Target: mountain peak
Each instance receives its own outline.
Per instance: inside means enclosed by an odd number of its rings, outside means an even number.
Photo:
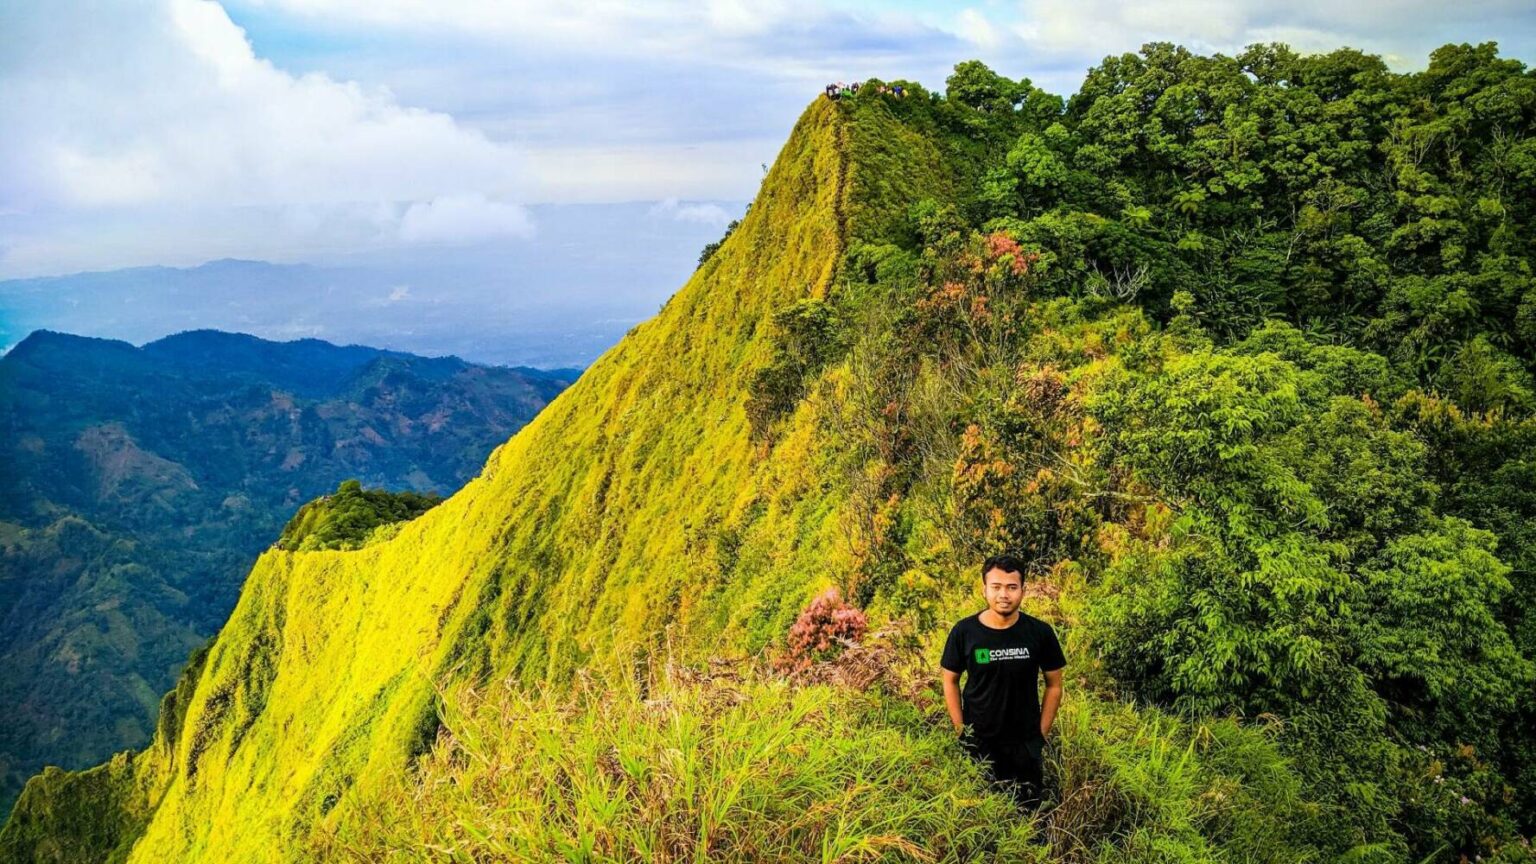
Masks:
[[[107,338],[86,336],[45,329],[39,329],[31,332],[4,355],[4,359],[17,360],[34,360],[42,356],[52,356],[59,353],[104,352],[117,353],[122,352],[133,353],[138,351],[131,343],[121,340]]]
[[[321,817],[356,785],[398,771],[434,731],[434,682],[444,677],[501,672],[525,681],[566,682],[585,664],[658,649],[669,628],[701,645],[750,649],[788,628],[803,599],[822,589],[828,572],[854,566],[836,528],[834,492],[814,480],[816,456],[802,445],[764,452],[746,412],[755,374],[775,357],[773,316],[794,304],[831,295],[849,242],[879,242],[898,230],[880,214],[892,197],[928,192],[940,160],[900,118],[878,105],[865,109],[818,97],[800,116],[741,224],[654,317],[638,325],[488,459],[482,473],[441,505],[405,525],[393,539],[351,552],[267,552],[256,562],[236,608],[200,670],[181,723],[163,732],[121,778],[95,775],[131,814],[116,841],[135,861],[196,859],[200,848],[230,859],[254,855]],[[751,548],[775,567],[733,574],[730,599],[719,595],[723,576],[702,561],[690,538],[726,528],[750,535]],[[784,438],[796,441],[812,432],[798,414]],[[803,536],[775,513],[820,526]],[[226,795],[234,788],[267,790],[261,794]]]

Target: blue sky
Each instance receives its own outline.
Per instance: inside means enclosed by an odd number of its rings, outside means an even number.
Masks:
[[[715,235],[751,196],[794,120],[827,80],[904,77],[939,87],[954,62],[979,57],[1000,72],[1068,95],[1098,60],[1154,40],[1177,41],[1197,50],[1233,52],[1255,41],[1284,41],[1304,52],[1352,46],[1380,54],[1400,71],[1423,67],[1430,49],[1447,42],[1496,40],[1503,54],[1531,63],[1536,55],[1536,8],[1526,0],[1473,0],[1454,5],[1432,0],[1296,0],[1281,5],[1241,0],[982,0],[966,3],[703,0],[558,4],[485,0],[30,0],[0,5],[0,280],[147,265],[189,266],[226,257],[332,266],[384,257],[425,261],[481,255],[501,245],[545,243],[531,205],[673,201],[669,214],[681,236]],[[557,284],[509,286],[522,293],[560,290]],[[646,304],[676,283],[639,290]]]

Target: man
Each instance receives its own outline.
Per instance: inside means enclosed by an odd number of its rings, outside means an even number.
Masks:
[[[958,621],[950,631],[940,663],[949,716],[969,751],[990,765],[994,777],[1000,781],[1011,781],[1010,788],[1021,807],[1031,811],[1039,805],[1043,778],[1041,753],[1062,697],[1062,671],[1066,662],[1052,626],[1019,610],[1023,592],[1023,562],[1011,555],[989,557],[982,567],[983,589],[988,608]],[[1044,705],[1039,701],[1038,679],[1043,672],[1046,682]],[[961,674],[967,675],[963,695],[960,686]]]

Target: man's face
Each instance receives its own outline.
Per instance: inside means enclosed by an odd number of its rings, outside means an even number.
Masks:
[[[1005,617],[1012,614],[1018,607],[1022,597],[1022,574],[993,568],[984,576],[984,596],[989,606],[995,614]]]

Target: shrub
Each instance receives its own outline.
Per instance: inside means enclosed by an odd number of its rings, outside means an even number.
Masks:
[[[1043,825],[1054,862],[1128,862],[1241,861],[1272,864],[1321,860],[1317,850],[1308,847],[1300,835],[1303,795],[1299,780],[1276,746],[1273,726],[1244,725],[1228,718],[1185,722],[1154,709],[1082,695],[1065,701],[1046,751],[1048,788],[1056,791]]]
[[[845,602],[836,587],[828,589],[813,600],[801,614],[789,631],[784,652],[774,662],[775,668],[784,673],[801,672],[815,663],[829,660],[857,642],[867,630],[867,621],[863,612]]]
[[[746,410],[755,437],[762,437],[773,421],[789,413],[805,394],[807,379],[844,354],[848,346],[845,324],[836,309],[823,300],[812,298],[802,300],[776,313],[772,318],[773,355],[768,364],[755,372],[750,383]]]
[[[341,483],[336,492],[305,504],[289,521],[276,544],[278,548],[291,551],[353,550],[392,536],[389,526],[412,520],[446,500],[438,494],[422,494],[410,491],[364,490],[358,480],[350,479]]]

